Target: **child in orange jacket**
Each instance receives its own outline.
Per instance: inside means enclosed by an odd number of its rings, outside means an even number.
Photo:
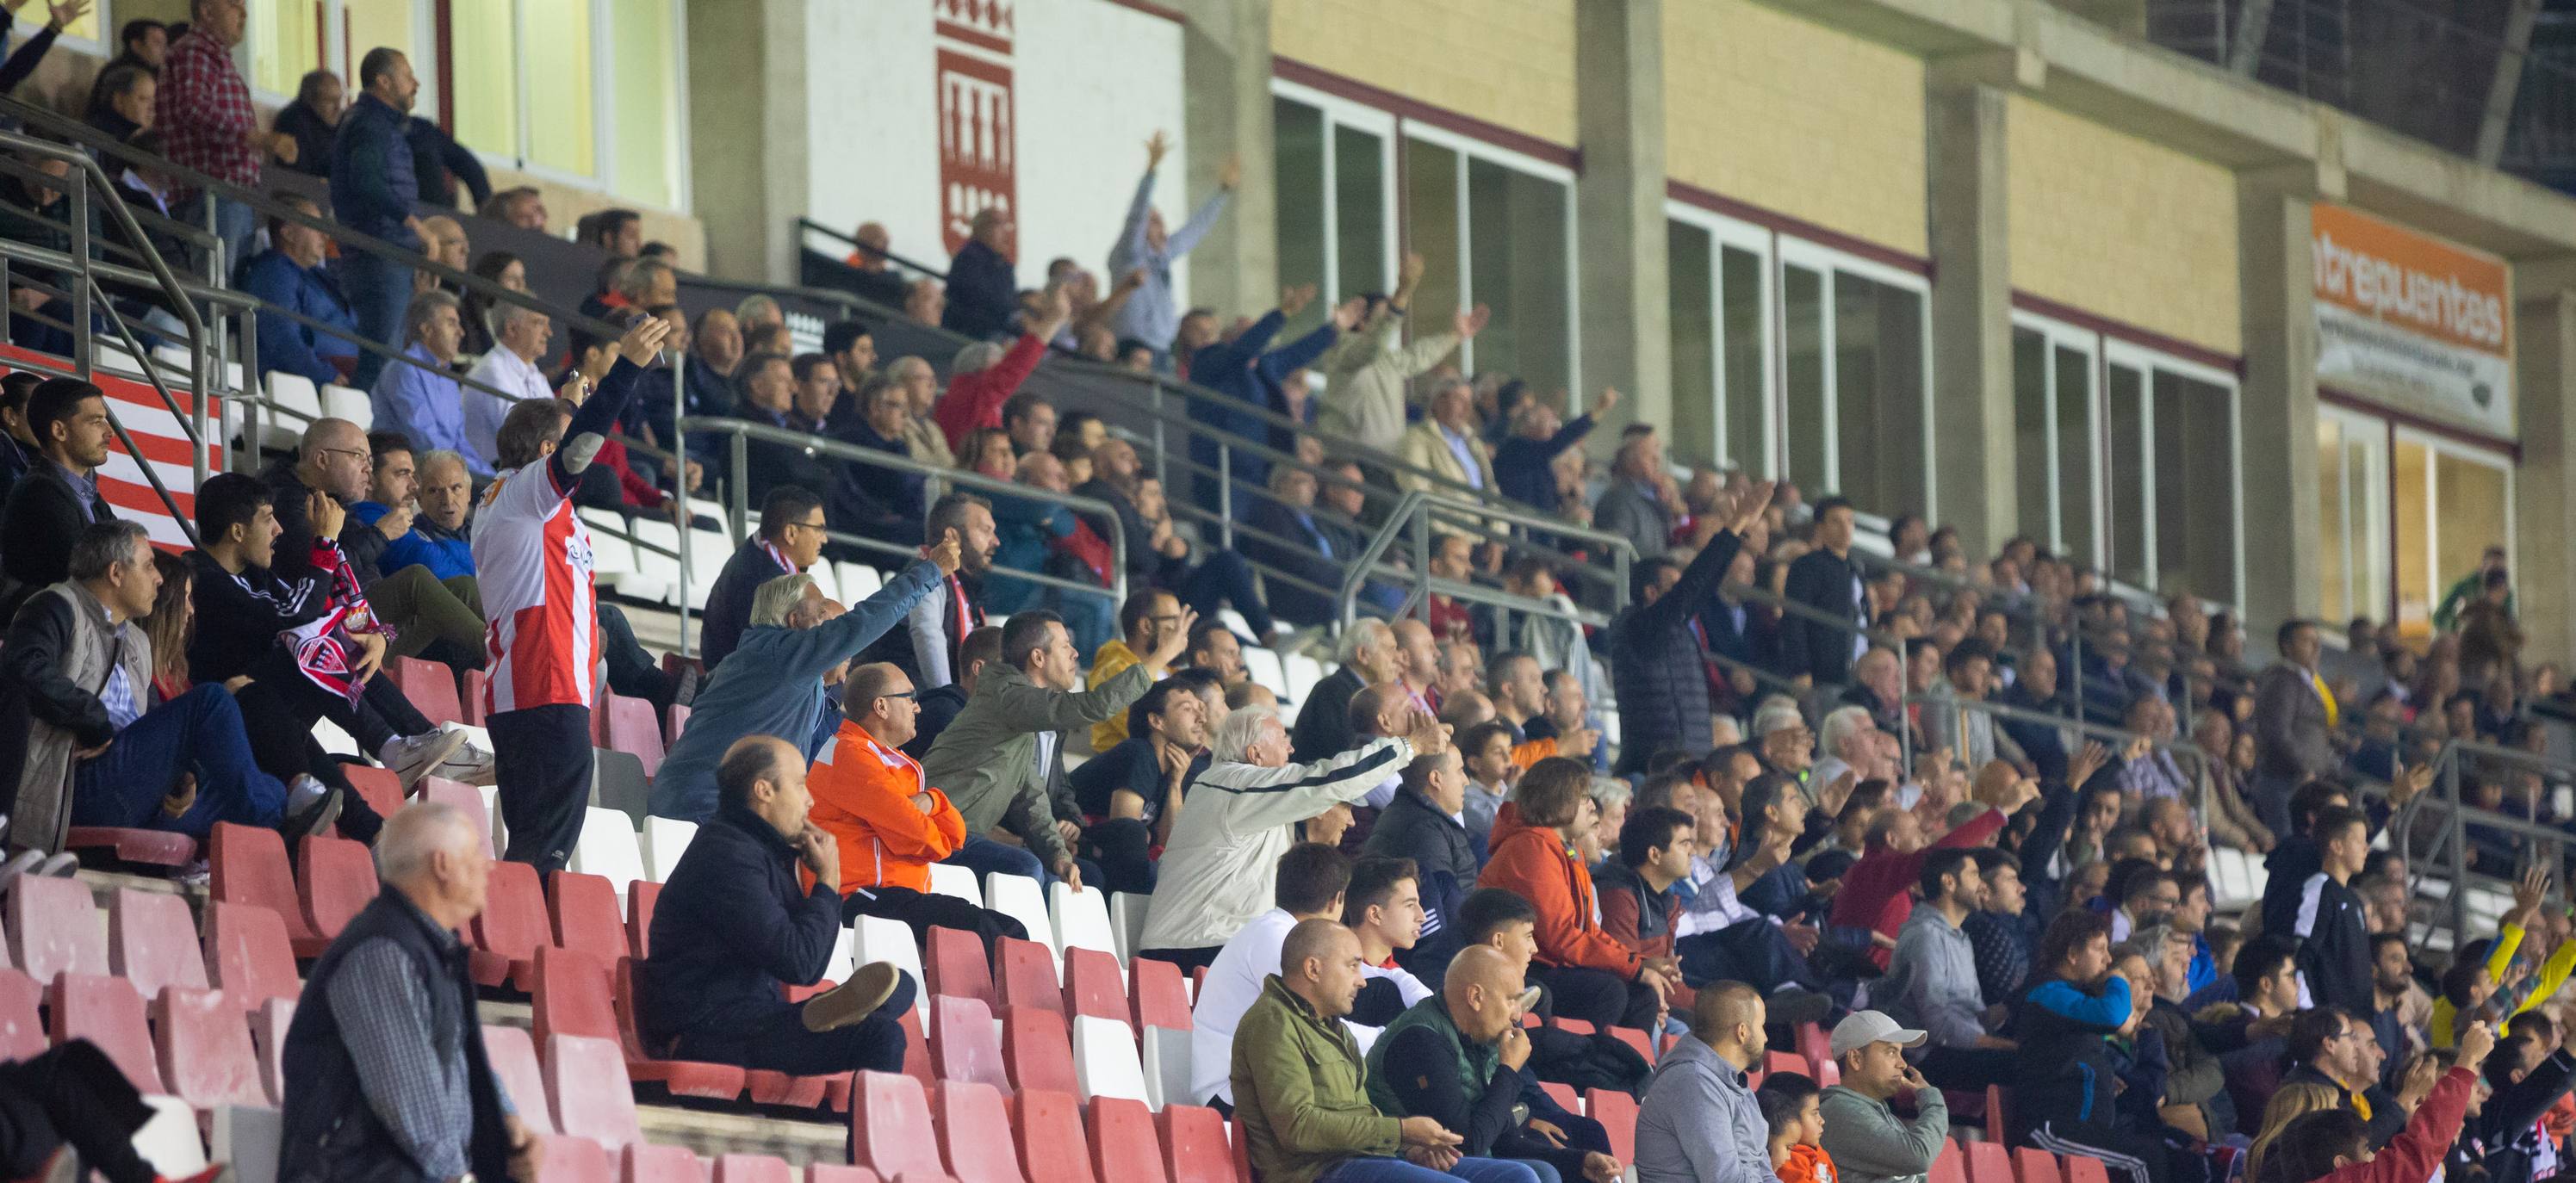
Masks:
[[[1838,1170],[1820,1144],[1823,1122],[1820,1107],[1821,1091],[1816,1082],[1803,1074],[1783,1072],[1767,1076],[1757,1095],[1770,1130],[1769,1151],[1775,1172],[1782,1183],[1839,1183]]]

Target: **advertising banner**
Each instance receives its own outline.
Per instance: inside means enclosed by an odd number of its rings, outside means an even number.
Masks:
[[[2502,260],[2455,246],[2339,205],[2319,203],[2312,206],[2313,305],[2319,339],[2316,369],[2319,383],[2390,401],[2497,436],[2513,436],[2510,269]]]

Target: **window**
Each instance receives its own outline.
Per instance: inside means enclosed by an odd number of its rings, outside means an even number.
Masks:
[[[2320,595],[2316,617],[2331,622],[2347,621],[2355,616],[2385,617],[2389,605],[2388,434],[2385,422],[2323,406],[2318,413],[2318,470],[2320,486]]]
[[[520,58],[520,75],[529,117],[524,122],[524,155],[527,164],[551,171],[584,177],[599,176],[593,97],[593,23],[590,5],[562,0],[522,0],[519,9],[523,45],[534,51]]]
[[[2504,455],[2400,426],[2392,432],[2391,490],[2395,511],[2392,551],[2396,588],[2396,619],[2402,635],[2419,640],[2429,635],[2432,615],[2451,585],[2475,569],[2486,546],[2507,546],[2509,572],[2514,525],[2512,515],[2513,463]]]
[[[1273,103],[1279,263],[1282,286],[1314,283],[1323,297],[1297,328],[1319,323],[1330,304],[1354,295],[1391,290],[1395,274],[1392,117],[1283,83]]]
[[[518,37],[513,0],[449,0],[449,34],[452,57],[445,72],[453,120],[452,134],[462,144],[488,154],[516,145],[519,138]]]
[[[253,67],[248,81],[254,89],[282,96],[296,95],[303,75],[322,66],[324,5],[316,0],[250,0],[246,14],[245,40]],[[121,47],[111,47],[112,52],[121,52]]]
[[[1783,410],[1785,474],[1812,497],[1838,493],[1869,513],[1931,512],[1931,426],[1928,420],[1928,304],[1922,279],[1849,258],[1802,241],[1783,238],[1779,246],[1783,350]]]

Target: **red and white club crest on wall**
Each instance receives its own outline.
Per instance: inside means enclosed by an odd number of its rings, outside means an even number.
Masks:
[[[940,134],[939,178],[943,243],[952,255],[968,240],[975,213],[992,206],[1016,214],[1016,168],[1013,75],[1009,63],[1014,37],[1014,5],[1008,0],[932,0],[936,11],[938,111]],[[1005,255],[1016,256],[1015,229],[1001,248]]]

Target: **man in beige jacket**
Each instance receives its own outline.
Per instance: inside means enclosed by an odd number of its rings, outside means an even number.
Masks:
[[[1410,380],[1430,370],[1483,328],[1490,314],[1484,306],[1456,315],[1452,332],[1423,336],[1407,346],[1401,343],[1402,327],[1426,268],[1419,254],[1408,254],[1402,262],[1395,294],[1375,300],[1360,331],[1346,334],[1315,366],[1328,379],[1319,412],[1319,429],[1325,435],[1342,437],[1383,453],[1397,452],[1406,429],[1406,387]]]

